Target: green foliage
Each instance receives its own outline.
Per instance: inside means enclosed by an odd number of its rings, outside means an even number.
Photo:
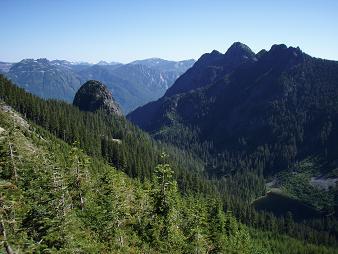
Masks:
[[[147,178],[150,179],[152,174],[152,170],[159,162],[161,152],[164,150],[170,155],[170,162],[175,170],[175,176],[179,183],[182,190],[187,191],[198,191],[205,193],[215,191],[211,183],[207,184],[201,179],[203,166],[201,162],[189,153],[165,144],[158,143],[151,139],[148,135],[137,128],[124,118],[112,115],[106,115],[104,111],[94,113],[78,111],[79,109],[61,101],[49,100],[46,101],[26,92],[22,89],[15,86],[8,80],[0,75],[0,97],[7,103],[30,120],[46,129],[51,133],[71,145],[75,142],[79,142],[80,148],[84,150],[88,155],[100,158],[104,158],[110,164],[125,172],[132,177],[138,177],[143,180]],[[187,178],[194,179],[194,181],[186,181]]]
[[[315,176],[322,175],[323,173],[319,167],[318,169],[318,163],[320,166],[320,162],[317,162],[313,159],[308,159],[298,163],[291,168],[287,171],[282,172],[276,176],[279,185],[283,191],[293,197],[303,201],[317,208],[317,209],[325,211],[327,213],[332,213],[335,203],[334,198],[335,192],[334,188],[321,188],[315,187],[311,185],[311,178]]]
[[[2,121],[1,126],[5,130],[1,135],[2,159],[3,165],[9,165],[12,161],[16,166],[17,179],[12,171],[4,171],[5,167],[1,166],[1,179],[2,187],[1,195],[2,205],[1,210],[2,228],[6,229],[6,239],[2,240],[17,252],[29,252],[33,250],[37,252],[84,253],[107,253],[116,252],[123,253],[138,252],[187,253],[191,250],[186,224],[190,225],[200,223],[194,226],[202,229],[196,236],[196,245],[199,251],[210,247],[214,244],[209,241],[212,231],[204,229],[203,220],[196,209],[186,210],[187,202],[179,193],[173,175],[173,171],[167,162],[164,153],[161,157],[162,163],[155,168],[153,182],[141,184],[136,180],[132,180],[100,160],[88,157],[78,148],[76,143],[71,147],[41,130],[39,135],[33,127],[20,124],[20,116],[11,116],[16,120],[14,130],[10,131],[10,124]],[[189,201],[197,201],[204,212],[201,216],[207,217],[208,212],[207,203],[193,198]],[[230,231],[223,236],[230,241],[240,236]],[[13,149],[15,146],[16,156],[10,157],[8,142],[10,139]],[[1,112],[2,119],[11,118],[10,114]],[[243,242],[245,246],[250,242]],[[235,220],[231,215],[231,220]]]
[[[93,114],[81,112],[69,105],[54,101],[45,101],[32,96],[13,86],[4,79],[0,79],[0,96],[32,121],[27,122],[19,115],[5,105],[0,104],[1,188],[3,226],[6,230],[6,237],[1,233],[3,247],[9,246],[17,252],[80,253],[275,253],[271,250],[278,243],[271,241],[271,249],[269,239],[252,240],[254,236],[244,223],[253,228],[275,233],[277,239],[281,233],[291,235],[295,245],[304,244],[305,248],[299,248],[299,253],[306,253],[308,242],[335,246],[334,236],[328,232],[335,232],[335,220],[329,220],[324,223],[320,220],[309,226],[288,223],[286,227],[284,218],[279,219],[270,214],[255,212],[250,206],[251,200],[264,191],[264,182],[262,177],[254,172],[240,172],[232,174],[219,180],[207,179],[197,170],[201,165],[193,155],[153,140],[125,120],[105,115],[101,112]],[[327,248],[329,254],[335,252],[327,247],[317,246],[318,251]],[[282,238],[280,245],[285,247],[289,242]],[[170,157],[160,157],[164,150]],[[122,144],[109,138],[120,139]],[[232,214],[223,212],[232,209]],[[124,172],[131,176],[138,178],[129,178]],[[323,232],[316,231],[315,227]]]

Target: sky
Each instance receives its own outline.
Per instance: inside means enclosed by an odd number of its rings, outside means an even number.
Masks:
[[[316,57],[338,60],[338,0],[240,0],[234,1],[220,0],[76,0],[0,0],[1,20],[0,61],[15,62],[25,58],[63,59],[73,61],[86,61],[94,63],[100,61],[116,61],[124,63],[139,59],[158,57],[171,60],[198,59],[201,55],[214,49],[224,53],[233,42],[239,41],[247,45],[255,52],[263,49],[270,49],[273,44],[285,44],[289,46],[298,46],[305,52]]]

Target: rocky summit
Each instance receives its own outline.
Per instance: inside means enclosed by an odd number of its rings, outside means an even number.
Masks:
[[[112,94],[104,84],[98,81],[94,80],[90,80],[83,84],[77,92],[74,98],[73,105],[79,107],[80,110],[85,111],[89,111],[94,112],[100,109],[103,109],[109,113],[112,113],[118,115],[123,115],[121,110],[119,106],[115,101],[112,96]]]

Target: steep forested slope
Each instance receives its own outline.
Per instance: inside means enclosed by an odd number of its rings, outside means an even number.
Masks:
[[[237,168],[256,169],[263,170],[266,175],[272,174],[290,167],[294,163],[312,156],[318,156],[325,159],[328,168],[334,169],[337,165],[337,148],[338,118],[338,66],[337,62],[313,58],[305,54],[298,48],[288,48],[284,45],[274,45],[269,52],[262,52],[249,59],[246,47],[236,48],[237,56],[242,56],[243,61],[238,64],[231,64],[225,67],[224,63],[228,63],[229,59],[237,59],[229,51],[223,55],[211,53],[203,56],[192,68],[179,78],[176,82],[161,99],[141,107],[128,115],[129,119],[158,138],[183,146],[190,146],[194,142],[200,145],[207,144],[207,148],[217,162],[211,174],[224,174],[228,171]],[[219,70],[210,78],[203,70]]]
[[[104,112],[98,112],[94,113],[81,111],[76,107],[60,101],[50,100],[44,100],[26,92],[22,89],[15,86],[8,80],[0,75],[0,98],[23,114],[29,119],[42,126],[52,133],[70,144],[78,140],[82,148],[90,155],[104,158],[109,162],[113,164],[133,177],[139,176],[142,179],[150,177],[152,169],[159,161],[159,157],[163,150],[170,154],[173,160],[171,163],[177,165],[177,175],[181,175],[179,171],[188,173],[190,180],[180,182],[185,185],[195,184],[199,182],[196,178],[203,170],[203,166],[200,161],[187,152],[180,151],[173,147],[164,145],[160,145],[152,140],[148,135],[128,122],[124,117],[113,115],[108,115]],[[186,185],[181,187],[185,189]]]
[[[335,249],[303,243],[285,236],[268,236],[260,231],[253,231],[237,222],[230,212],[224,213],[219,200],[194,196],[182,197],[177,190],[176,183],[172,177],[173,172],[162,155],[162,163],[155,168],[152,180],[144,183],[129,178],[123,173],[108,165],[102,160],[88,156],[75,143],[71,147],[41,128],[27,121],[9,107],[0,101],[0,216],[0,226],[1,248],[4,253],[106,253],[255,253],[293,253],[297,248],[297,253],[335,253]],[[293,246],[291,250],[285,246]]]
[[[316,245],[323,244],[336,246],[337,224],[331,216],[308,221],[304,223],[294,222],[291,216],[278,218],[269,213],[261,212],[256,212],[250,204],[252,200],[263,194],[265,189],[263,176],[252,172],[239,170],[219,179],[208,179],[204,174],[204,163],[188,152],[153,140],[146,134],[131,124],[125,118],[108,115],[102,111],[94,112],[81,112],[77,108],[62,102],[50,100],[46,101],[25,92],[3,77],[0,77],[0,97],[31,121],[39,125],[53,135],[57,136],[72,146],[75,142],[94,160],[101,160],[122,171],[126,172],[129,176],[136,177],[146,184],[155,177],[154,170],[157,164],[161,162],[161,155],[164,150],[169,156],[167,160],[174,171],[174,177],[177,181],[179,192],[186,197],[192,195],[203,200],[203,205],[213,203],[206,200],[218,200],[221,211],[232,211],[233,215],[242,222],[254,229],[255,234],[264,229],[274,235],[275,243],[279,242],[280,234],[286,234],[295,238],[294,243],[298,246],[302,244],[312,243]],[[302,252],[306,250],[309,246],[302,248]],[[186,201],[195,204],[198,201]],[[93,170],[98,171],[99,166]],[[284,243],[278,245],[285,247]]]
[[[325,215],[338,216],[338,173],[337,169],[338,165],[338,101],[338,62],[314,58],[306,54],[298,48],[275,45],[268,51],[262,51],[255,55],[246,46],[236,43],[224,54],[214,51],[201,57],[191,69],[181,76],[162,98],[137,109],[127,116],[130,120],[148,132],[155,138],[175,145],[183,149],[188,150],[202,159],[208,174],[218,178],[231,175],[235,172],[251,172],[266,179],[268,191],[282,192],[290,198],[302,202],[301,207],[308,205]],[[274,208],[276,202],[268,197],[266,210],[280,214]],[[295,218],[308,218],[305,209],[294,214]],[[288,211],[297,211],[285,205],[282,210],[282,214],[287,215]]]
[[[2,250],[9,254],[16,253],[46,252],[51,253],[131,253],[138,252],[157,253],[161,252],[174,253],[191,253],[195,248],[201,251],[211,248],[250,253],[257,248],[249,238],[248,231],[229,214],[223,214],[218,205],[206,206],[206,199],[182,199],[176,190],[176,184],[172,179],[172,172],[168,164],[160,164],[154,171],[154,180],[143,185],[97,159],[88,157],[76,146],[69,146],[37,127],[28,123],[9,107],[0,102],[0,128],[1,168],[0,172],[1,196],[0,206]],[[215,232],[211,229],[221,226],[221,239],[210,238]],[[220,222],[216,217],[211,217],[214,209],[218,209]],[[203,228],[208,222],[211,230]],[[241,245],[235,245],[240,240]],[[229,227],[225,228],[226,223]]]

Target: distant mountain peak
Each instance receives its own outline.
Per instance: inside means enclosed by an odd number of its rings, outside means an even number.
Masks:
[[[17,63],[25,63],[34,62],[35,60],[31,58],[27,58],[23,59]]]
[[[238,57],[249,58],[253,58],[255,57],[255,53],[246,45],[240,42],[234,42],[226,52],[225,55],[228,55],[232,57]]]
[[[290,52],[294,54],[295,56],[298,55],[303,54],[302,50],[298,47],[288,47],[284,44],[273,44],[269,52]]]
[[[98,62],[97,65],[109,65],[109,63],[105,61],[103,61],[102,60]]]
[[[257,58],[260,58],[268,52],[267,50],[263,49],[259,51],[256,55]]]
[[[213,51],[209,54],[212,55],[220,55],[223,53],[220,53],[220,52],[216,50],[211,50]]]
[[[40,62],[48,62],[50,61],[46,58],[38,58],[37,61]]]
[[[216,58],[217,59],[220,59],[224,57],[224,55],[218,51],[216,50],[214,50],[209,53],[206,53],[201,56],[196,63],[198,67],[199,66],[209,65],[209,64],[214,62]]]
[[[251,51],[251,50],[246,44],[239,42],[234,42],[230,47],[228,50],[229,52],[229,50],[240,49]]]
[[[286,50],[288,47],[284,44],[276,44],[272,45],[270,50],[272,51],[281,50]]]
[[[155,61],[169,61],[161,58],[155,57],[150,57],[152,58],[144,59],[145,60],[149,60],[152,61],[150,60]]]
[[[284,44],[274,44],[268,52],[264,54],[263,58],[268,59],[274,59],[275,62],[284,65],[282,66],[287,66],[291,67],[300,63],[303,62],[306,56],[299,47],[288,47]]]
[[[100,60],[97,64],[96,62],[96,65],[100,65],[104,66],[109,65],[120,65],[121,63],[113,61],[111,62],[109,62],[101,60],[101,62]]]
[[[216,50],[211,51],[213,52],[203,54],[193,66],[193,67],[177,79],[173,86],[167,90],[165,96],[171,96],[175,94],[181,93],[208,85],[215,81],[215,78],[219,77],[220,73],[224,76],[230,73],[234,70],[239,66],[245,63],[257,61],[256,55],[249,47],[244,44],[239,42],[236,42],[223,54]]]

